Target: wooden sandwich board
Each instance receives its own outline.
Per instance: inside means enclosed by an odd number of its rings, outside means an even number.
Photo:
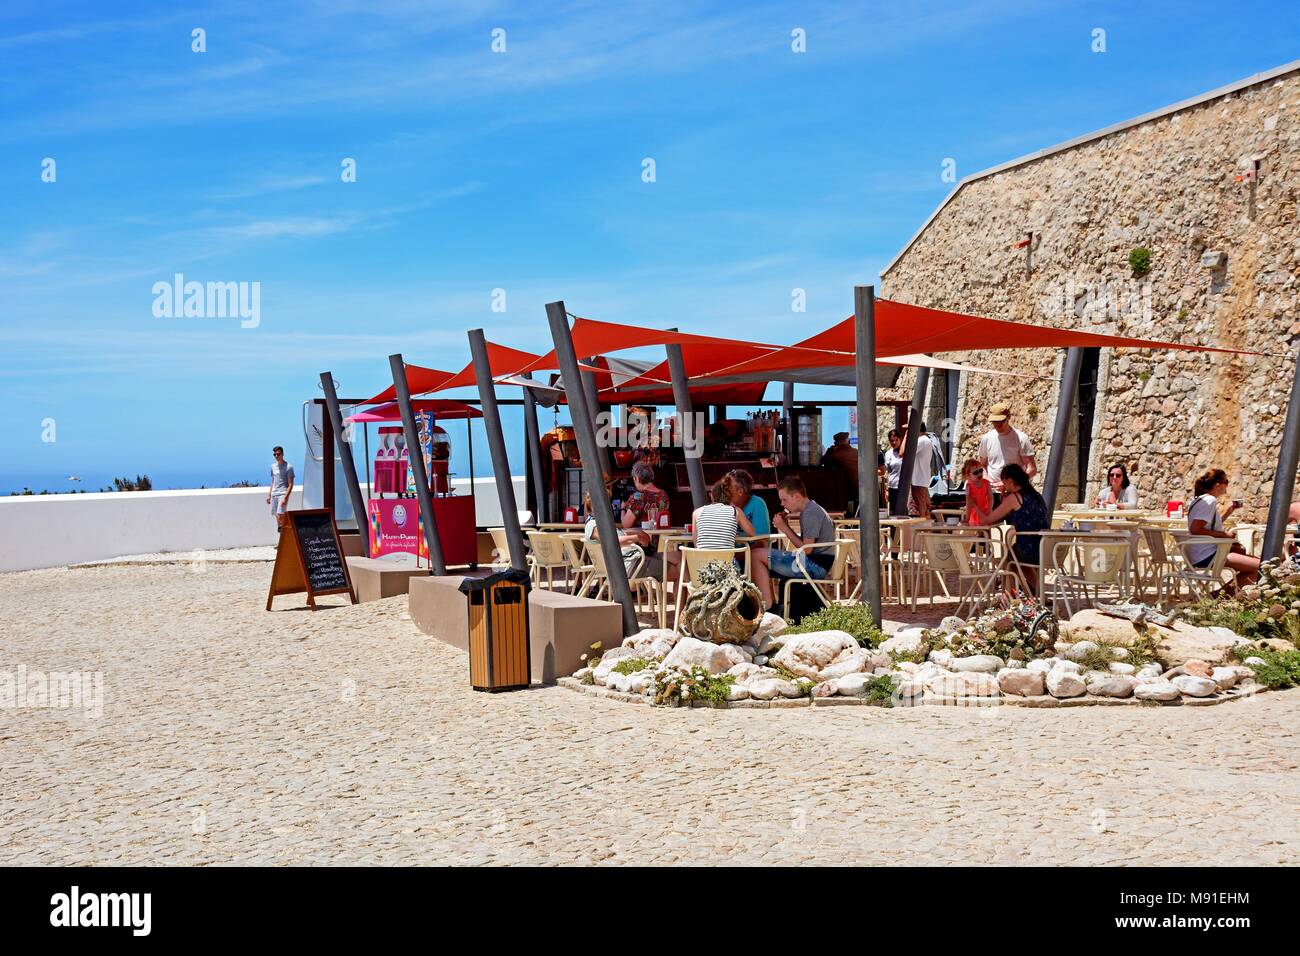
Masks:
[[[266,608],[271,611],[273,598],[278,595],[306,592],[309,607],[314,611],[316,607],[315,598],[319,596],[346,593],[353,604],[357,603],[332,511],[328,509],[305,509],[286,512],[287,520],[279,539]]]

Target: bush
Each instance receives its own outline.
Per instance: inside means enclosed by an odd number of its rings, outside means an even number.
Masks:
[[[885,639],[885,635],[874,625],[871,606],[864,604],[829,606],[804,617],[799,624],[787,628],[784,634],[795,634],[831,630],[841,630],[851,635],[862,647],[875,648]]]
[[[868,703],[886,707],[892,707],[895,693],[897,689],[892,676],[886,674],[870,678],[867,685],[865,698]]]
[[[1149,248],[1145,247],[1136,247],[1129,253],[1128,260],[1131,269],[1135,277],[1142,277],[1149,273],[1151,269],[1151,252]]]
[[[711,675],[703,667],[695,667],[688,673],[668,669],[660,670],[655,676],[655,703],[659,705],[674,705],[694,700],[715,703],[722,703],[728,700],[730,690],[736,678],[730,674]]]
[[[618,661],[611,670],[622,675],[630,675],[648,668],[654,662],[645,658],[634,657],[622,659]]]
[[[1279,652],[1267,647],[1251,645],[1244,645],[1233,650],[1240,661],[1256,656],[1266,662],[1262,665],[1251,665],[1256,681],[1270,689],[1279,689],[1300,685],[1300,650],[1292,650]]]

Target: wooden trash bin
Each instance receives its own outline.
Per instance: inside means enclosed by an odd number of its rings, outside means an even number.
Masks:
[[[528,598],[531,582],[527,572],[514,569],[508,569],[480,578],[465,578],[458,588],[467,595],[469,622],[470,676],[472,689],[491,692],[528,688],[531,680]]]

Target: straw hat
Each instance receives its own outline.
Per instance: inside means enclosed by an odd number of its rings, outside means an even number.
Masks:
[[[988,420],[993,423],[998,423],[1006,420],[1010,417],[1011,408],[1009,404],[1004,402],[1000,402],[993,405],[989,413]]]

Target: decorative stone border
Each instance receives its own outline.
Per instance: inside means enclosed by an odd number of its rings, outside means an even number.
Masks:
[[[1203,698],[1184,697],[1168,702],[1089,696],[1059,699],[1051,696],[1021,697],[1006,695],[995,697],[956,697],[935,695],[927,692],[920,698],[894,704],[902,709],[920,706],[941,706],[971,708],[987,708],[1001,706],[1041,708],[1103,706],[1127,706],[1152,708],[1190,706],[1210,706],[1253,697],[1268,690],[1260,684],[1234,688]],[[778,698],[771,700],[746,699],[728,702],[695,701],[678,706],[702,709],[799,709],[858,706],[891,709],[859,697],[832,696],[820,698]],[[621,702],[653,706],[653,699],[646,695],[626,693],[593,684],[586,684],[572,676],[557,679],[558,686],[589,695]]]

